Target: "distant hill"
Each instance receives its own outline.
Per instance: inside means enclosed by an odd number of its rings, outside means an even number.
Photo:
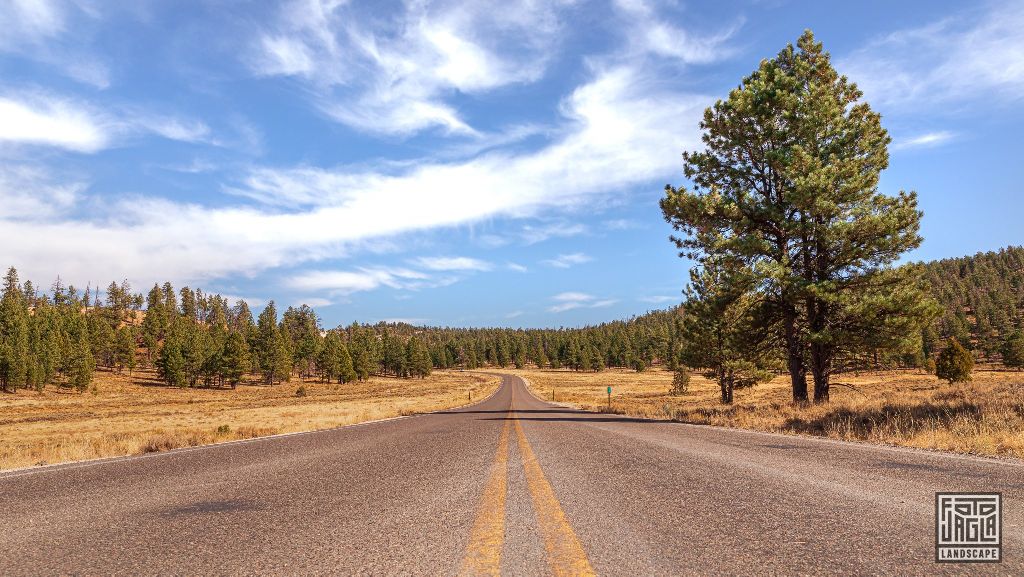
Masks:
[[[934,349],[940,339],[955,337],[985,357],[995,354],[998,350],[1002,339],[1012,331],[1022,328],[1021,310],[1024,303],[1024,247],[1017,246],[963,257],[944,259],[923,264],[926,276],[935,297],[946,311],[925,335],[925,347]]]

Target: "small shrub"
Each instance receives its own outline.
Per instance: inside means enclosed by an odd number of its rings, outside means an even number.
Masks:
[[[679,367],[674,373],[670,394],[674,396],[680,396],[687,393],[690,379],[689,371],[684,367]]]
[[[940,353],[936,361],[936,369],[935,373],[938,378],[946,380],[952,383],[968,382],[972,379],[971,375],[974,364],[973,356],[954,338],[950,338],[948,346]]]
[[[298,397],[306,397],[308,393],[304,385],[300,385],[296,390],[295,392],[295,396]]]
[[[236,429],[236,436],[239,438],[244,439],[268,436],[278,434],[280,431],[278,427],[241,426]]]
[[[645,371],[647,367],[645,363],[642,359],[636,358],[632,363],[632,367],[637,373],[641,373]]]
[[[147,453],[167,451],[182,447],[195,446],[203,444],[204,440],[194,433],[190,432],[178,432],[166,433],[162,432],[151,435],[142,445],[141,452]]]
[[[922,368],[926,373],[931,374],[935,374],[936,368],[936,364],[934,359],[930,358],[926,358],[922,364]]]
[[[218,426],[216,430],[217,434],[221,434],[222,435],[230,433],[230,426],[226,424],[221,424],[223,425]]]

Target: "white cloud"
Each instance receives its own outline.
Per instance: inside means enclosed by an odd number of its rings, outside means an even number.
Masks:
[[[205,123],[175,118],[161,117],[147,117],[143,116],[136,119],[137,124],[160,136],[170,140],[195,143],[208,141],[210,136],[210,129]]]
[[[39,96],[28,101],[0,96],[0,142],[46,145],[82,152],[94,152],[105,147],[109,144],[111,127],[96,115],[87,109],[69,101]]]
[[[551,297],[557,303],[548,308],[548,312],[558,313],[579,308],[600,308],[610,306],[619,301],[612,299],[600,299],[590,294],[579,292],[564,292]]]
[[[742,20],[715,34],[703,37],[697,37],[685,29],[671,25],[664,16],[644,0],[616,0],[614,4],[625,21],[624,29],[628,31],[628,39],[634,51],[650,53],[659,56],[674,59],[688,64],[713,62],[727,56],[731,52],[722,44],[738,30]]]
[[[293,306],[299,306],[306,305],[310,307],[325,307],[334,304],[333,300],[319,297],[309,297],[297,299],[293,302]]]
[[[315,291],[324,291],[330,294],[344,295],[371,290],[384,286],[400,289],[418,286],[419,282],[428,278],[425,274],[405,269],[364,268],[353,271],[312,271],[299,274],[288,281],[289,286],[296,289]]]
[[[156,115],[139,110],[108,107],[104,110],[90,104],[38,92],[25,92],[17,94],[0,95],[0,143],[54,147],[77,152],[92,153],[111,147],[119,140],[141,134],[154,134],[168,139],[189,142],[203,142],[208,140],[210,130],[204,123],[170,116]]]
[[[552,300],[567,302],[578,301],[585,301],[594,299],[593,296],[586,293],[578,292],[573,292],[568,292],[560,293],[552,297]]]
[[[569,254],[560,254],[555,258],[542,261],[543,264],[558,268],[569,268],[572,266],[589,262],[593,260],[591,257],[583,253],[573,253]]]
[[[52,38],[63,32],[65,28],[65,15],[60,2],[45,0],[9,0],[4,3],[4,8],[0,12],[0,25],[4,31],[0,44],[4,45],[13,44],[18,41],[25,42],[39,42],[48,38]]]
[[[408,2],[402,5],[394,19],[384,22],[363,15],[359,7],[345,2],[321,0],[300,0],[284,6],[275,25],[260,32],[249,62],[257,74],[267,76],[288,76],[301,79],[311,89],[320,108],[332,118],[366,132],[405,135],[436,127],[451,133],[477,134],[446,99],[453,91],[472,95],[515,83],[532,82],[541,76],[558,38],[559,22],[556,4],[526,0],[500,3]]]
[[[510,262],[505,265],[511,271],[523,273],[528,272],[528,268],[518,263]]]
[[[249,307],[261,307],[267,304],[268,300],[257,297],[245,297],[228,294],[221,294],[222,297],[226,299],[233,306],[240,301],[244,301]]]
[[[974,98],[984,98],[988,100],[1017,101],[1024,97],[1024,36],[1020,32],[1024,27],[1024,3],[992,4],[986,9],[972,11],[969,7],[956,17],[938,21],[922,27],[898,31],[877,39],[837,63],[837,69],[859,85],[868,101],[877,106],[917,110],[942,108]]]
[[[540,225],[523,225],[520,235],[527,244],[536,244],[547,240],[556,237],[562,238],[576,236],[587,232],[587,228],[585,224],[562,221]]]
[[[680,296],[662,295],[639,297],[637,300],[641,302],[656,304],[661,304],[671,302],[681,302],[682,298]]]
[[[312,57],[303,41],[285,36],[265,36],[260,40],[264,58],[260,62],[260,73],[267,75],[308,75],[314,71],[314,65]]]
[[[491,264],[481,260],[468,257],[421,257],[414,260],[422,268],[434,271],[487,271],[493,268]]]
[[[512,319],[517,318],[523,315],[525,313],[522,311],[518,311],[518,310],[506,314],[505,317],[507,319]]]
[[[12,259],[32,278],[52,278],[59,272],[69,279],[109,278],[193,280],[253,274],[275,267],[342,256],[352,248],[404,234],[470,224],[497,217],[522,218],[586,206],[628,188],[671,177],[679,167],[678,152],[698,146],[697,123],[708,97],[667,91],[655,78],[632,68],[594,69],[592,81],[579,87],[561,103],[565,121],[561,137],[534,151],[491,151],[466,161],[363,168],[256,168],[231,191],[257,200],[257,206],[203,206],[145,198],[109,199],[104,219],[56,218],[43,222],[6,218],[0,221],[0,246],[8,247]],[[336,284],[360,288],[367,281],[342,277]],[[66,238],[88,239],[88,243],[65,243]]]
[[[627,230],[637,228],[641,225],[635,221],[626,219],[611,219],[603,222],[603,227],[608,230]]]
[[[75,80],[103,90],[110,85],[110,71],[104,63],[92,56],[84,41],[86,24],[97,19],[99,14],[84,2],[71,2],[59,0],[5,0],[0,8],[0,52],[12,52],[59,69],[63,74]]]
[[[5,219],[21,219],[29,221],[58,217],[70,210],[80,198],[82,191],[87,187],[83,182],[69,182],[63,183],[55,182],[43,169],[34,166],[18,165],[0,166],[0,223]]]
[[[938,146],[947,142],[954,138],[954,134],[948,131],[937,131],[921,134],[916,136],[900,139],[896,139],[892,147],[894,149],[904,149],[930,147]]]
[[[195,158],[187,164],[179,164],[163,165],[158,168],[170,171],[188,174],[201,174],[216,171],[219,165],[211,161],[201,158]]]
[[[637,187],[657,186],[679,172],[679,152],[700,146],[697,127],[702,110],[713,98],[680,91],[655,70],[645,69],[641,63],[588,59],[585,73],[590,79],[563,98],[558,109],[560,120],[551,127],[541,145],[493,147],[466,159],[408,161],[357,166],[315,167],[255,167],[226,190],[255,202],[207,206],[142,197],[107,198],[102,218],[89,213],[30,221],[11,216],[0,218],[0,245],[9,248],[9,258],[31,278],[53,278],[59,271],[66,279],[119,278],[197,282],[240,275],[254,276],[269,269],[345,257],[355,248],[422,231],[470,225],[497,218],[533,218],[598,206],[603,200]],[[350,92],[355,99],[372,97],[376,88],[422,82],[430,90],[394,103],[398,108],[419,98],[429,104],[454,91],[483,91],[510,82],[528,82],[537,66],[532,50],[517,51],[525,62],[501,60],[507,49],[499,46],[503,37],[539,25],[519,40],[542,47],[553,41],[545,35],[560,26],[547,7],[497,11],[475,5],[402,22],[429,27],[400,33],[418,35],[448,30],[456,39],[433,36],[423,42],[453,42],[469,37],[506,65],[517,69],[509,76],[491,77],[490,67],[461,77],[458,67],[416,71],[412,61],[403,63],[390,78],[381,63],[398,57],[381,49],[384,31],[350,30],[357,23],[335,15],[336,6],[312,2],[309,10],[294,10],[288,18],[313,20],[314,25],[296,27],[292,19],[266,34],[291,34],[315,49],[316,73],[305,76],[301,66],[292,66],[293,74],[331,101]],[[297,279],[296,290],[343,293],[414,282],[374,270],[357,269]],[[319,68],[333,52],[344,53],[356,39],[377,56],[335,61],[328,69]],[[209,138],[200,124],[186,122],[161,132],[186,139]],[[125,133],[124,129],[101,132],[101,139],[70,141],[81,149],[110,146]],[[455,282],[454,276],[417,280],[423,287]],[[564,234],[580,234],[584,228],[555,220]],[[153,125],[140,129],[137,114],[128,118],[136,132],[153,132]],[[93,113],[91,124],[105,128],[109,117]],[[511,22],[493,22],[499,14],[515,16]],[[524,232],[555,234],[539,225]],[[480,39],[491,26],[500,28],[496,34]],[[347,85],[349,73],[359,77],[355,85]],[[402,43],[386,45],[387,50],[400,51]],[[471,24],[479,19],[487,25],[476,30]],[[58,239],[84,239],[73,244]],[[330,85],[320,93],[318,83]]]

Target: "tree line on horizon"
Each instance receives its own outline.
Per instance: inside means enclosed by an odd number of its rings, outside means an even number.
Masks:
[[[117,373],[130,372],[141,366],[153,369],[166,385],[182,387],[210,386],[233,387],[247,379],[269,385],[287,381],[293,376],[343,383],[375,376],[427,377],[433,369],[533,366],[598,371],[608,366],[639,369],[677,357],[673,311],[656,311],[629,321],[616,321],[582,329],[463,329],[413,326],[400,323],[358,324],[324,330],[320,318],[310,306],[289,307],[279,316],[273,300],[255,317],[244,299],[231,304],[226,298],[186,286],[176,291],[169,282],[153,286],[146,296],[133,292],[129,282],[111,282],[103,293],[90,287],[82,292],[57,280],[48,291],[39,291],[31,281],[20,282],[16,268],[6,272],[0,304],[0,390],[9,391],[27,387],[41,390],[48,384],[86,390],[97,367]]]
[[[48,384],[86,389],[96,367],[115,372],[133,371],[141,366],[153,368],[166,384],[176,386],[234,386],[246,379],[267,384],[281,383],[294,375],[344,383],[377,375],[404,377],[426,376],[431,369],[525,368],[532,367],[586,371],[620,368],[642,371],[652,367],[674,370],[688,364],[687,324],[702,317],[684,313],[700,299],[664,310],[653,311],[630,319],[577,328],[535,329],[422,327],[401,323],[358,324],[324,330],[321,319],[310,306],[289,307],[280,318],[273,302],[255,317],[244,300],[231,304],[222,296],[184,287],[176,292],[169,283],[153,287],[147,296],[133,292],[128,282],[111,283],[102,294],[90,288],[83,292],[57,281],[42,295],[31,281],[20,283],[13,267],[5,274],[0,309],[0,389],[41,388]],[[840,372],[892,368],[918,368],[935,371],[934,361],[952,339],[982,360],[1000,361],[1010,367],[1024,367],[1024,247],[1008,247],[997,251],[912,265],[921,268],[931,295],[941,304],[942,315],[922,329],[918,349],[867,349],[840,357]]]

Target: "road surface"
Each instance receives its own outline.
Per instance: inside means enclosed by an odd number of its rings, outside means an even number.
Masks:
[[[518,377],[505,376],[501,387],[491,398],[467,408],[313,433],[275,437],[165,453],[0,473],[0,574],[482,574],[531,575],[554,574],[651,575],[710,574],[845,574],[1024,573],[1024,466],[1017,463],[634,419],[565,409],[534,398]],[[985,565],[934,564],[934,493],[938,491],[1001,491],[1003,500],[1003,564]]]

